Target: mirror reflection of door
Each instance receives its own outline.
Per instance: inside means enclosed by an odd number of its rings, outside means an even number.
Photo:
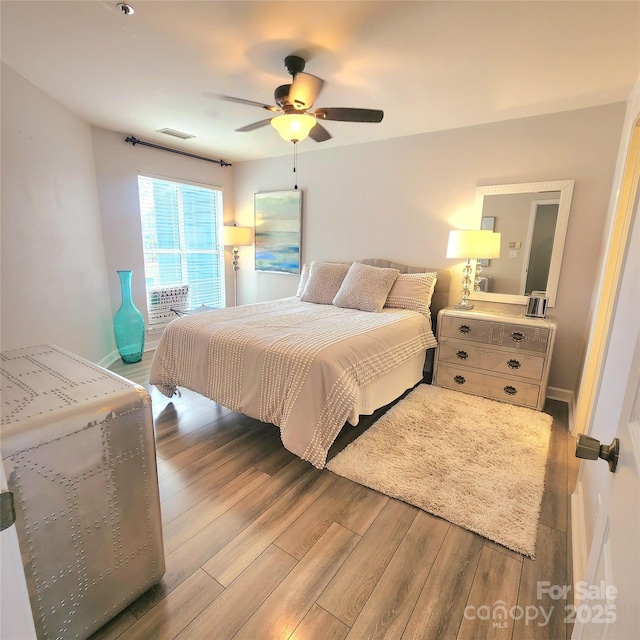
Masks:
[[[527,241],[525,247],[528,251],[523,264],[521,294],[529,295],[534,291],[545,291],[547,286],[559,206],[559,199],[533,202],[531,212]]]

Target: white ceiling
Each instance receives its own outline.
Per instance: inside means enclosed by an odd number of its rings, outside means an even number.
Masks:
[[[113,1],[1,0],[1,60],[91,124],[189,152],[232,161],[289,154],[292,148],[269,126],[244,134],[233,130],[270,116],[259,108],[221,100],[219,94],[273,104],[273,89],[291,80],[283,64],[284,56],[295,53],[307,58],[306,71],[327,81],[314,107],[359,107],[384,109],[382,124],[324,122],[334,139],[319,144],[308,138],[297,146],[300,152],[624,101],[640,72],[640,2],[636,1],[402,1],[192,1],[130,0],[135,15],[124,16]],[[196,135],[187,142],[156,132],[165,127]]]

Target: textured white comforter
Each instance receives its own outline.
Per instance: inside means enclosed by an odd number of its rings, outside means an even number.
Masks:
[[[296,297],[184,316],[171,322],[164,331],[152,362],[150,382],[170,398],[179,386],[198,392],[228,408],[280,427],[282,442],[287,449],[321,469],[325,465],[327,452],[355,405],[359,388],[436,343],[429,320],[422,314],[411,311],[385,308],[380,314],[301,302]]]

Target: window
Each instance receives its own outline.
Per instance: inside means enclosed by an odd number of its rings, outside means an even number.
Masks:
[[[170,308],[194,308],[204,305],[215,307],[224,307],[224,256],[219,247],[218,229],[222,223],[222,193],[221,189],[139,175],[138,180],[149,320],[151,326],[159,326],[178,316]]]

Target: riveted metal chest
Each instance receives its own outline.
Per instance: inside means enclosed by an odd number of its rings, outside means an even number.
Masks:
[[[10,490],[14,493],[17,531],[38,638],[87,638],[157,582],[165,572],[151,404],[146,389],[53,345],[43,345],[3,352],[0,356],[2,383],[2,456]]]

